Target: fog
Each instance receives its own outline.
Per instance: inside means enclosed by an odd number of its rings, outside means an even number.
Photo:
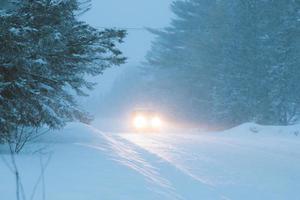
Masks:
[[[139,200],[196,200],[200,199],[229,200],[278,199],[299,200],[300,176],[300,94],[300,0],[290,0],[129,0],[0,0],[0,179],[4,184],[0,184],[0,199],[33,200],[97,200],[101,198],[108,200],[122,199]],[[94,89],[92,82],[98,83]]]
[[[93,91],[89,91],[89,97],[81,98],[80,101],[84,108],[89,112],[95,116],[99,116],[99,109],[97,109],[100,104],[105,104],[107,100],[103,98],[106,94],[110,92],[115,80],[122,74],[127,73],[131,68],[135,68],[140,65],[140,63],[144,61],[144,58],[151,45],[151,42],[155,36],[146,30],[146,28],[162,28],[168,25],[172,17],[172,13],[170,9],[171,0],[150,0],[152,1],[144,0],[130,0],[126,1],[120,0],[93,0],[91,10],[87,12],[82,16],[82,20],[86,21],[93,26],[99,28],[117,28],[124,29],[128,32],[123,44],[119,47],[127,58],[126,64],[108,69],[102,75],[92,79],[92,81],[97,83],[97,85]]]
[[[106,70],[103,76],[99,76],[94,80],[99,84],[88,98],[82,101],[83,106],[94,115],[108,118],[113,113],[120,116],[137,106],[146,107],[164,112],[181,120],[212,126],[231,126],[250,121],[266,124],[289,124],[297,122],[299,98],[288,91],[300,89],[295,86],[299,73],[297,69],[299,61],[299,21],[298,2],[292,1],[287,4],[280,2],[273,2],[271,7],[267,1],[250,2],[245,4],[240,1],[213,1],[209,2],[195,1],[142,1],[138,0],[124,1],[93,1],[91,10],[84,15],[83,19],[95,27],[102,28],[118,28],[127,30],[128,34],[120,48],[128,59],[126,64]]]
[[[255,1],[251,2],[237,1],[207,1],[191,0],[187,1],[175,0],[162,1],[134,0],[123,1],[119,0],[92,0],[88,11],[78,16],[79,9],[74,13],[75,19],[86,22],[98,31],[98,48],[89,43],[90,49],[82,46],[86,54],[82,62],[65,61],[66,56],[60,60],[65,65],[75,66],[79,65],[85,73],[77,74],[72,70],[74,80],[66,79],[76,94],[83,94],[79,89],[90,88],[89,81],[97,83],[93,91],[85,91],[89,97],[78,97],[79,109],[86,110],[96,118],[108,119],[117,118],[123,120],[125,115],[133,112],[138,106],[157,111],[163,115],[171,116],[181,123],[193,123],[197,126],[229,127],[248,122],[282,125],[294,124],[299,120],[300,112],[299,81],[300,75],[298,68],[300,60],[299,53],[300,42],[299,35],[299,1]],[[71,42],[66,44],[67,48],[72,42],[91,37],[73,33],[73,28],[72,34],[76,39],[66,36]],[[7,34],[18,36],[20,30],[16,29],[14,24],[10,22]],[[32,65],[46,65],[46,61],[41,58],[31,60]],[[60,44],[55,42],[58,38],[56,33],[49,33],[52,37],[54,46]],[[62,5],[67,2],[55,1],[52,6]],[[68,51],[75,61],[79,55]],[[104,31],[111,40],[103,37],[101,30],[112,30]],[[21,44],[31,52],[31,44]],[[59,65],[67,73],[69,68]],[[20,62],[13,57],[10,62]],[[117,30],[126,30],[125,38],[123,33]],[[54,67],[48,63],[50,72]],[[64,56],[57,50],[58,56]],[[60,13],[68,12],[65,8]],[[38,39],[33,35],[32,41]],[[25,37],[24,42],[31,41]],[[40,10],[38,3],[35,9]],[[88,73],[94,77],[86,77]],[[121,38],[125,41],[119,44]],[[20,54],[20,60],[25,59]],[[37,70],[43,69],[37,66]]]

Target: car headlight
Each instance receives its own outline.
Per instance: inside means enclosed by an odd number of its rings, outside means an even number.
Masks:
[[[135,117],[133,122],[135,127],[135,128],[142,129],[140,128],[145,128],[147,125],[147,121],[145,117],[140,115]]]
[[[162,124],[162,122],[160,118],[159,117],[155,117],[151,119],[151,126],[154,128],[160,128]]]

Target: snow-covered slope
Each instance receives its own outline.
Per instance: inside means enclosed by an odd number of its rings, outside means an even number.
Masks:
[[[300,200],[300,174],[300,137],[296,136],[300,129],[299,125],[287,127],[262,126],[250,123],[222,132],[212,133],[191,132],[183,133],[159,133],[145,134],[123,133],[104,133],[92,127],[80,124],[71,124],[62,131],[50,133],[35,143],[28,146],[25,150],[17,159],[25,192],[28,200],[35,190],[33,200],[41,200],[44,192],[47,200],[95,200],[104,199],[110,200],[121,199],[136,200],[145,199],[154,200],[177,199],[196,200],[200,199],[209,200],[264,200],[268,199],[277,200]],[[1,159],[0,164],[0,199],[13,200],[15,187],[13,175]],[[46,163],[50,161],[45,171],[44,190],[41,175],[40,162]],[[2,153],[4,160],[9,161],[9,156]],[[31,153],[39,149],[38,153]]]
[[[124,200],[141,199],[177,199],[178,197],[167,180],[160,176],[156,169],[142,157],[146,155],[140,155],[133,146],[115,135],[104,134],[90,127],[79,124],[70,124],[66,129],[61,132],[54,132],[41,139],[36,143],[29,146],[25,150],[17,159],[27,199],[33,194],[41,174],[40,158],[44,164],[50,158],[49,163],[45,171],[45,188],[47,200],[93,200],[106,199],[110,200],[120,199]],[[0,160],[0,200],[11,200],[15,199],[15,188],[14,177],[2,160]],[[42,182],[39,182],[34,199],[41,200],[43,195]],[[2,158],[9,162],[9,155],[1,154]],[[41,153],[31,153],[43,147]],[[151,160],[154,162],[155,158]]]
[[[292,137],[292,139],[297,139],[293,136],[300,136],[300,124],[288,126],[265,126],[253,123],[246,123],[241,125],[225,131],[221,132],[222,133],[228,135],[234,135],[243,137],[248,136],[252,137],[253,136],[257,136],[262,137],[260,136],[275,137],[273,136],[288,138]]]

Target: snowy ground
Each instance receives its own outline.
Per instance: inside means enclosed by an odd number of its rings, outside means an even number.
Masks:
[[[52,133],[38,142],[29,146],[17,159],[26,197],[30,200],[42,200],[44,195],[46,200],[136,200],[145,199],[154,200],[177,199],[196,200],[200,199],[209,200],[300,200],[300,134],[300,126],[286,127],[269,127],[252,124],[246,124],[227,131],[216,133],[202,133],[198,132],[180,133],[141,134],[125,133],[104,133],[92,127],[78,124],[71,124],[64,131]],[[2,150],[0,165],[0,200],[14,200],[14,178],[3,160],[9,161],[9,156]],[[44,165],[48,162],[44,178],[44,191],[41,176],[41,161]],[[31,154],[41,148],[43,150]]]

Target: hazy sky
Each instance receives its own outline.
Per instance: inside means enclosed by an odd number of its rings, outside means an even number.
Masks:
[[[169,23],[171,15],[169,8],[171,0],[92,0],[92,10],[85,14],[84,19],[85,20],[92,25],[98,27],[164,27]],[[135,30],[129,30],[126,42],[122,47],[125,53],[129,58],[129,62],[132,64],[136,64],[144,57],[145,53],[149,48],[151,38],[150,34],[145,31]]]
[[[173,0],[92,0],[92,9],[83,16],[83,20],[96,27],[121,27],[119,28],[145,27],[158,28],[166,26],[170,21],[172,15],[170,9],[170,4]],[[151,34],[144,30],[128,30],[128,34],[124,44],[120,47],[128,59],[128,63],[120,68],[114,68],[113,70],[109,70],[103,76],[99,78],[102,85],[105,81],[110,83],[116,73],[129,66],[136,66],[142,61],[147,51],[150,47],[153,38]]]
[[[82,19],[95,27],[102,27],[139,28],[147,27],[154,28],[159,28],[167,26],[171,20],[172,14],[170,10],[170,5],[173,0],[92,0],[92,9],[83,16]],[[98,85],[95,90],[90,93],[90,98],[83,100],[83,104],[89,104],[98,99],[101,93],[104,93],[110,89],[116,77],[124,70],[129,67],[136,67],[143,59],[148,49],[150,48],[153,37],[150,33],[145,30],[128,30],[128,34],[124,43],[120,47],[124,54],[128,59],[126,64],[119,67],[115,67],[105,71],[104,75],[97,77],[96,81]]]

